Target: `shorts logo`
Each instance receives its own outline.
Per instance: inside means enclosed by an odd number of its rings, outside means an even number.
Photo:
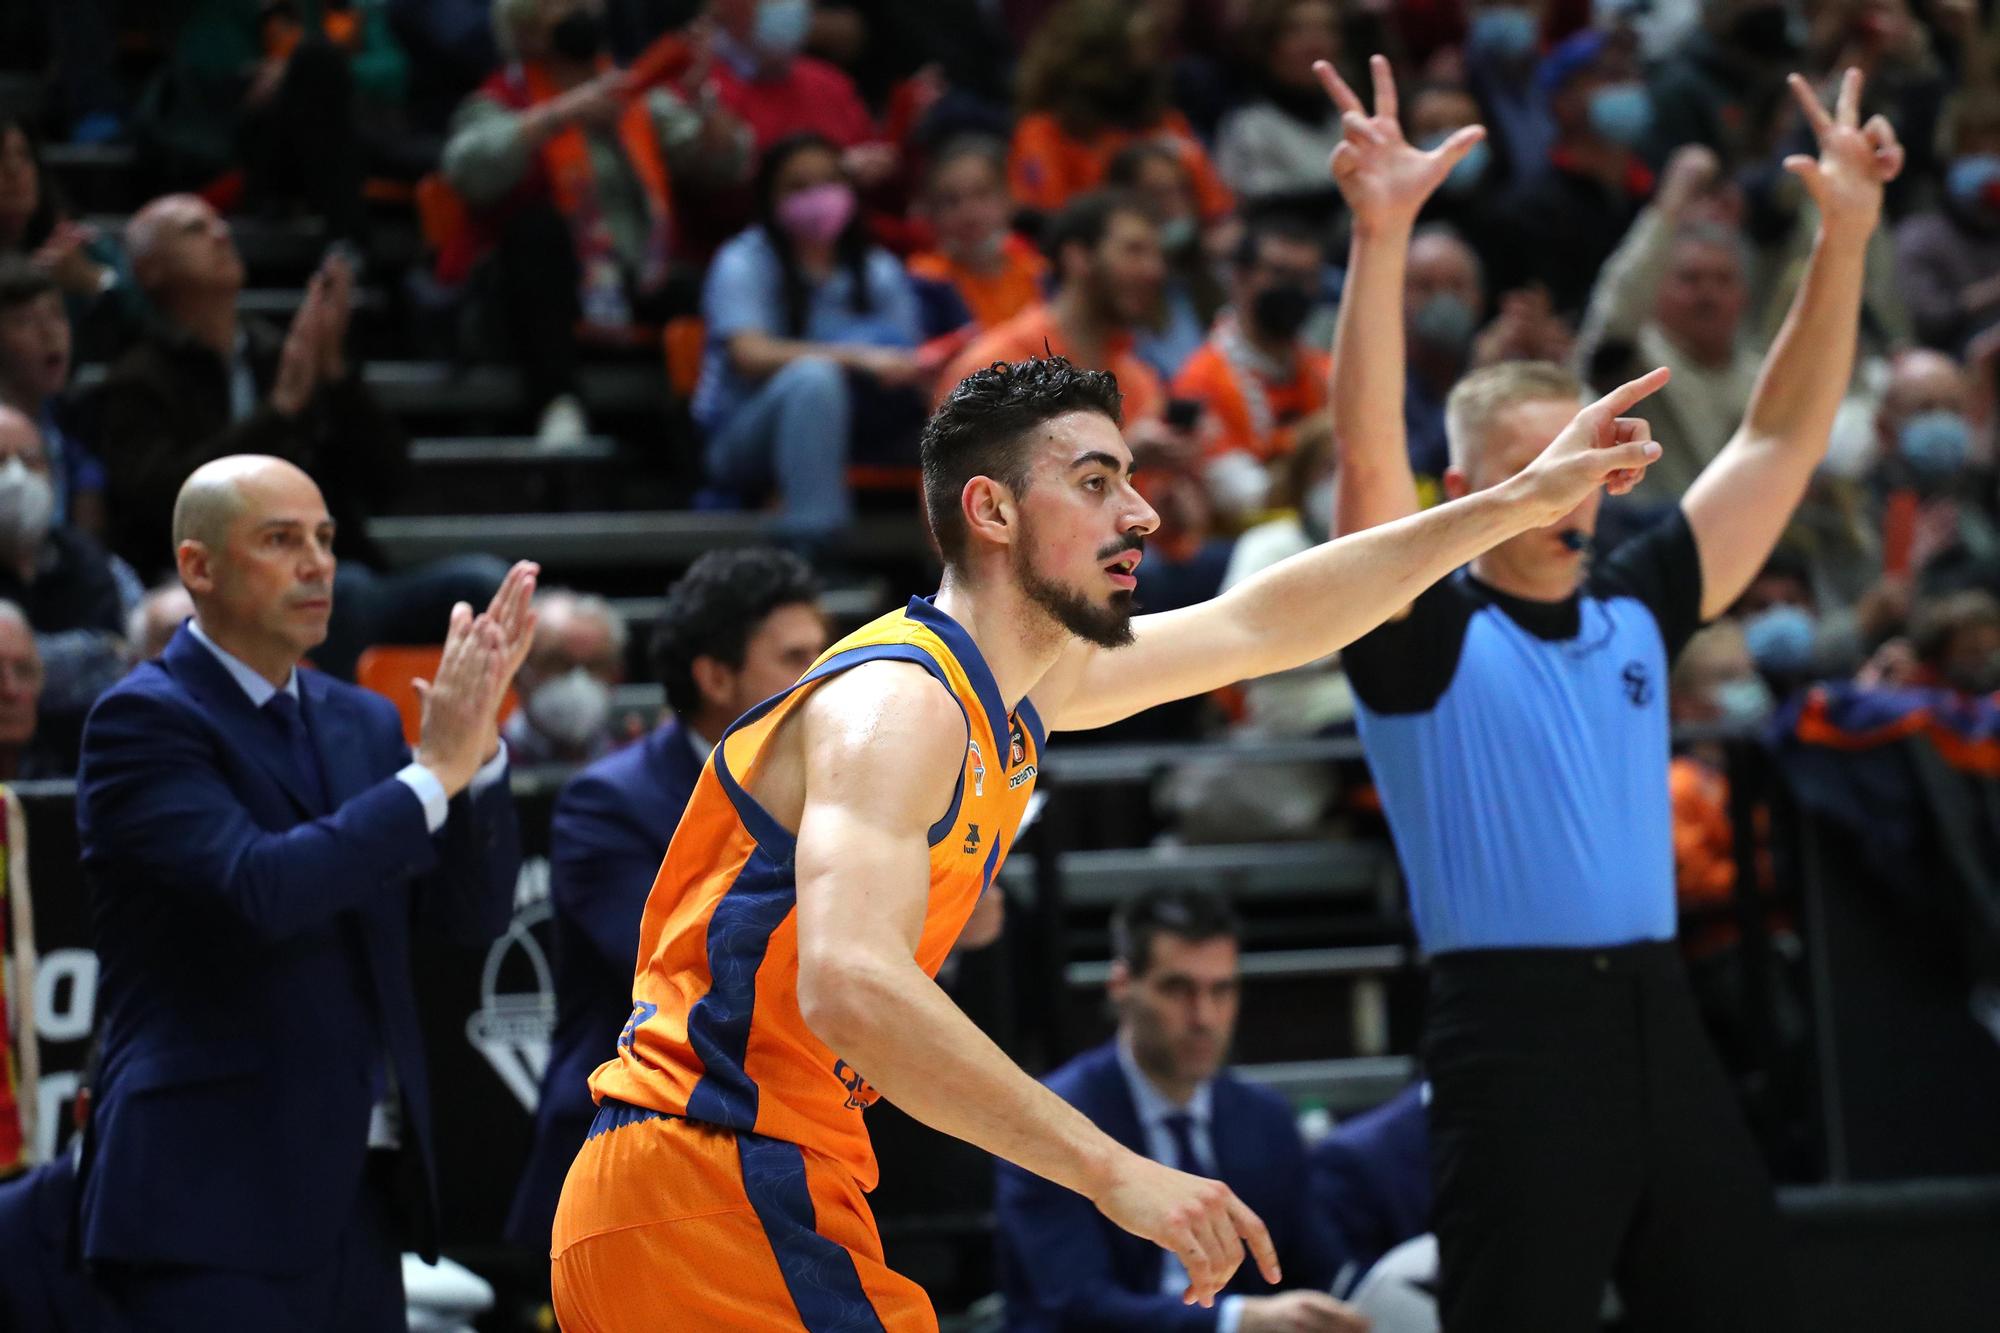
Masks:
[[[1627,663],[1622,672],[1624,691],[1629,701],[1636,707],[1646,707],[1653,699],[1653,689],[1649,671],[1642,662],[1635,660]]]
[[[980,831],[977,823],[968,824],[967,831],[962,851],[968,855],[976,854],[980,845]]]
[[[879,1093],[867,1084],[862,1075],[843,1060],[837,1060],[833,1070],[835,1076],[847,1091],[844,1109],[863,1110],[879,1098]]]
[[[630,1050],[634,1039],[636,1028],[656,1014],[659,1006],[649,1002],[638,1000],[616,1044],[620,1050]]]

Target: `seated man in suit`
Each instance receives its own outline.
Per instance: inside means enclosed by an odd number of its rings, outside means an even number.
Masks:
[[[1117,1141],[1169,1166],[1222,1179],[1266,1222],[1278,1252],[1287,1290],[1274,1291],[1246,1264],[1211,1309],[1182,1303],[1188,1280],[1169,1252],[1118,1230],[1081,1196],[1002,1163],[997,1190],[1000,1265],[1010,1330],[1217,1330],[1221,1333],[1358,1333],[1368,1325],[1329,1293],[1343,1260],[1322,1210],[1310,1195],[1305,1149],[1285,1100],[1222,1069],[1238,1015],[1240,925],[1224,899],[1202,891],[1155,891],[1124,904],[1113,920],[1113,968],[1108,989],[1120,1025],[1114,1041],[1079,1056],[1047,1077],[1048,1085]]]
[[[564,786],[554,808],[549,845],[557,1019],[537,1109],[533,1146],[506,1225],[509,1240],[546,1255],[561,1185],[596,1113],[587,1078],[608,1057],[629,1015],[641,915],[665,853],[713,744],[739,715],[796,682],[827,646],[827,628],[816,604],[817,584],[809,566],[790,552],[756,548],[706,553],[668,593],[651,645],[652,665],[676,717],[640,741],[613,753],[579,773]]]
[[[533,633],[534,565],[515,565],[485,613],[455,606],[412,756],[391,703],[298,665],[325,636],[334,588],[333,524],[317,486],[296,465],[268,456],[230,456],[199,467],[179,491],[172,524],[178,572],[196,607],[158,660],[142,664],[101,698],[86,724],[76,800],[82,861],[98,957],[101,1058],[82,1159],[79,1239],[112,1330],[321,1330],[357,1333],[406,1328],[400,1251],[437,1255],[433,1130],[410,963],[412,922],[428,923],[466,945],[497,938],[510,916],[521,855],[497,711]]]
[[[1420,1083],[1411,1085],[1388,1102],[1343,1123],[1312,1147],[1309,1156],[1316,1194],[1358,1280],[1383,1254],[1430,1229],[1431,1196],[1427,1088]]]

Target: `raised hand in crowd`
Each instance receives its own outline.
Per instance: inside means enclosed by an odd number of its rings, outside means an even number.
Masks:
[[[498,713],[508,687],[532,643],[535,616],[532,600],[538,567],[523,561],[512,567],[486,612],[476,616],[466,602],[454,606],[445,644],[434,679],[414,681],[423,708],[415,760],[435,774],[449,796],[461,792],[498,748]]]
[[[1675,149],[1662,172],[1660,186],[1655,196],[1654,206],[1671,228],[1688,220],[1692,206],[1721,179],[1722,163],[1714,151],[1699,143],[1689,143]]]
[[[318,329],[318,370],[320,383],[334,383],[346,378],[347,366],[345,355],[346,339],[353,308],[354,266],[347,254],[337,248],[323,263],[319,272],[324,279]]]
[[[1273,1295],[1243,1298],[1237,1333],[1368,1333],[1371,1322],[1350,1306],[1323,1292],[1308,1290],[1294,1290]]]
[[[1829,116],[1812,84],[1796,72],[1789,77],[1790,86],[1819,144],[1818,158],[1796,153],[1783,161],[1784,169],[1799,178],[1818,209],[1824,230],[1857,232],[1864,237],[1873,231],[1880,217],[1884,186],[1901,172],[1905,153],[1889,120],[1878,114],[1861,123],[1862,72],[1850,66],[1841,77],[1834,113]]]
[[[324,357],[321,344],[324,325],[321,314],[326,298],[327,277],[323,270],[309,282],[305,297],[292,318],[280,355],[278,369],[269,394],[270,407],[286,416],[297,416],[308,406],[321,380]]]
[[[1398,100],[1393,74],[1387,58],[1377,53],[1369,60],[1375,101],[1375,114],[1370,115],[1356,94],[1327,61],[1315,62],[1314,72],[1341,112],[1346,135],[1329,160],[1333,178],[1360,227],[1412,226],[1421,207],[1461,159],[1486,135],[1483,126],[1462,126],[1433,150],[1422,150],[1407,142],[1400,124]]]
[[[1511,360],[1539,360],[1568,365],[1574,353],[1576,331],[1555,311],[1547,289],[1539,285],[1510,291],[1501,296],[1499,314],[1476,336],[1471,365],[1477,369]]]
[[[104,267],[91,258],[85,246],[95,237],[94,229],[85,224],[67,220],[59,223],[32,256],[32,262],[44,271],[68,296],[93,297],[103,284]]]

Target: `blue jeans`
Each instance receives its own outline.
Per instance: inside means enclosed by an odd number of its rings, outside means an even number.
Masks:
[[[825,547],[847,529],[852,520],[852,504],[846,481],[852,407],[844,371],[831,360],[804,356],[779,369],[712,431],[706,455],[710,479],[732,490],[753,494],[775,485],[782,504],[779,522],[780,537],[787,543],[808,548]]]
[[[506,574],[509,562],[489,554],[471,554],[449,557],[393,573],[381,573],[357,562],[344,562],[337,568],[327,640],[309,654],[316,668],[351,682],[359,654],[371,645],[441,643],[445,639],[452,605],[461,600],[471,604],[475,614],[484,611]]]

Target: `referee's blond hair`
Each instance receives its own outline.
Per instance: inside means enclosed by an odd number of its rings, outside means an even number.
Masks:
[[[1466,472],[1485,446],[1488,429],[1499,414],[1520,403],[1554,401],[1576,406],[1584,400],[1584,387],[1579,378],[1567,368],[1549,361],[1507,361],[1478,370],[1462,378],[1449,392],[1444,412],[1450,465]]]

